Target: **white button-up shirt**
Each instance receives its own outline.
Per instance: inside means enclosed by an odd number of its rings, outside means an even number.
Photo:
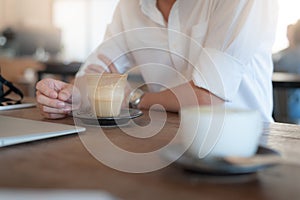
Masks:
[[[172,8],[167,23],[156,6],[156,0],[120,0],[115,12],[112,23],[108,27],[105,41],[94,51],[82,68],[79,75],[84,73],[84,69],[91,64],[105,65],[98,59],[97,55],[104,54],[113,61],[122,74],[138,67],[141,72],[146,83],[151,84],[152,91],[159,91],[165,88],[171,88],[192,80],[196,86],[206,89],[215,95],[225,100],[225,104],[229,107],[234,107],[259,110],[263,117],[264,121],[273,121],[271,116],[273,107],[272,96],[272,86],[271,79],[273,68],[271,56],[271,51],[275,36],[277,16],[277,2],[273,0],[177,0]]]

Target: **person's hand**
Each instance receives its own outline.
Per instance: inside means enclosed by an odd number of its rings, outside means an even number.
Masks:
[[[37,83],[36,88],[36,99],[41,113],[44,117],[52,119],[57,119],[66,117],[72,110],[79,106],[80,102],[80,96],[79,92],[73,91],[73,85],[57,80],[47,78],[42,80]],[[72,94],[74,95],[72,99]]]
[[[100,73],[98,74],[107,73],[119,73],[119,72],[112,61],[109,58],[102,54],[100,54],[96,57],[103,62],[106,66],[102,66],[98,64],[91,64],[87,66],[84,72],[88,74],[89,73]]]

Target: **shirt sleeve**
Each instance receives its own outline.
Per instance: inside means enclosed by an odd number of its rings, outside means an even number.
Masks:
[[[194,65],[193,80],[195,85],[207,90],[226,101],[231,101],[237,93],[242,80],[245,73],[253,73],[254,70],[248,69],[251,65],[248,64],[253,58],[257,52],[270,52],[271,57],[272,46],[274,41],[277,17],[277,3],[272,0],[234,0],[230,1],[226,0],[215,1],[215,5],[211,6],[208,19],[206,23],[206,34],[204,34],[203,45]],[[197,43],[197,37],[194,38]]]
[[[77,75],[78,76],[84,75],[85,69],[90,65],[99,65],[108,71],[108,67],[103,61],[99,59],[99,55],[103,55],[108,58],[112,62],[113,62],[117,69],[121,73],[125,73],[127,69],[131,66],[131,60],[129,54],[127,48],[126,42],[124,36],[124,30],[122,20],[122,12],[121,7],[125,6],[120,4],[125,1],[120,1],[117,6],[111,23],[107,27],[104,39],[102,43],[93,51],[84,64],[81,68]]]

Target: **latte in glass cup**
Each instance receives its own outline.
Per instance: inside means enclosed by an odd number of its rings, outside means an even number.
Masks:
[[[97,117],[115,117],[119,115],[121,110],[122,103],[124,99],[124,94],[125,88],[127,81],[127,74],[118,74],[105,73],[101,74],[86,74],[87,79],[87,83],[88,97],[90,101],[92,109]]]

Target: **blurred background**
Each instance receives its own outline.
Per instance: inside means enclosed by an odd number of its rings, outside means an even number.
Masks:
[[[70,81],[82,63],[92,51],[100,43],[103,38],[107,24],[111,21],[112,15],[118,0],[20,0],[0,0],[0,60],[1,74],[7,79],[13,82],[24,91],[25,95],[34,96],[34,86],[37,80],[49,76],[67,81]]]
[[[0,0],[0,30],[5,31],[12,31],[16,34],[12,40],[19,47],[15,49],[18,52],[6,52],[10,57],[15,55],[19,56],[30,55],[35,48],[41,50],[43,49],[52,56],[57,55],[60,59],[68,61],[83,61],[88,55],[101,41],[105,32],[106,24],[110,22],[117,0],[30,0]],[[0,45],[4,43],[3,37]]]
[[[36,81],[46,76],[59,76],[58,78],[69,81],[69,76],[72,77],[87,57],[98,45],[102,40],[105,32],[106,26],[111,20],[113,12],[117,4],[118,0],[0,0],[0,60],[1,72],[4,77],[19,85],[27,96],[34,96],[34,86]],[[300,17],[300,1],[292,0],[279,0],[279,18],[276,36],[276,40],[273,50],[274,55],[286,48],[290,45],[287,35],[287,27],[291,24],[295,24]],[[288,115],[286,98],[287,100],[289,94],[285,94],[285,100],[279,100],[275,97],[276,101],[274,111],[274,115],[280,122],[281,115]]]

